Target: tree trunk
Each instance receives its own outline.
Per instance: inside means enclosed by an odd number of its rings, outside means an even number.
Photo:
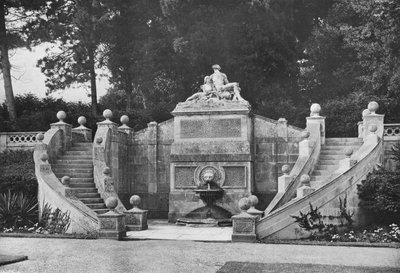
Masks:
[[[126,90],[127,103],[126,106],[126,112],[129,113],[131,112],[133,108],[132,105],[133,98],[133,94],[131,90]]]
[[[93,48],[91,48],[88,53],[89,53],[90,72],[90,76],[91,96],[91,104],[92,114],[95,118],[96,117],[98,113],[97,104],[97,93],[96,78],[95,65],[94,56],[94,52]]]
[[[14,97],[12,85],[11,74],[11,66],[9,61],[8,50],[8,46],[6,34],[5,17],[5,13],[4,4],[0,4],[0,41],[1,61],[3,77],[7,109],[9,114],[10,121],[15,124],[17,116]]]

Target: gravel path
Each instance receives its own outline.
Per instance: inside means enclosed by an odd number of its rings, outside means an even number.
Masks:
[[[233,243],[211,243],[187,241],[150,240],[134,241],[94,240],[60,239],[18,238],[0,238],[0,254],[7,255],[27,255],[29,260],[0,267],[0,272],[86,272],[117,272],[215,272],[228,261],[272,263],[328,264],[332,265],[353,266],[400,267],[400,249],[390,248],[377,248],[330,246],[324,246],[261,244]]]

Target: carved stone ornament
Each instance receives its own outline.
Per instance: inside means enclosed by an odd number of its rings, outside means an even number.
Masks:
[[[225,172],[222,167],[215,166],[211,165],[204,165],[206,166],[201,166],[197,167],[194,173],[194,180],[197,187],[207,184],[207,180],[213,179],[211,181],[222,187],[223,184],[225,180]],[[210,174],[213,174],[213,177],[210,177]]]

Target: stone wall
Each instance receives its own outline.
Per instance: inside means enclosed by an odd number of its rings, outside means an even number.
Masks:
[[[162,123],[149,123],[147,128],[134,133],[132,136],[132,143],[129,147],[127,168],[129,173],[127,189],[129,190],[129,195],[124,196],[120,196],[124,203],[128,205],[128,197],[133,194],[139,195],[142,199],[143,208],[149,210],[149,218],[167,218],[168,214],[170,183],[170,161],[171,147],[174,137],[174,120],[171,119]],[[298,143],[300,140],[301,129],[290,126],[288,126],[286,120],[277,121],[258,116],[252,117],[253,128],[252,145],[254,165],[254,193],[258,196],[260,200],[258,208],[264,210],[277,192],[277,184],[278,178],[281,174],[281,167],[285,164],[294,165],[298,156]]]

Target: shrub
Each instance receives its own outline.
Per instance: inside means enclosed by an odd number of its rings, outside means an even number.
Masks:
[[[0,154],[0,193],[7,193],[8,191],[15,192],[20,192],[24,194],[29,196],[33,196],[37,194],[37,182],[34,171],[34,165],[32,151],[15,150],[17,151],[6,151]]]
[[[61,234],[65,233],[69,226],[71,221],[69,212],[63,212],[59,209],[57,207],[54,211],[51,207],[47,202],[43,207],[41,218],[38,225],[40,229],[36,231],[38,232],[42,231],[46,231],[51,234]]]
[[[400,173],[388,171],[384,169],[379,169],[374,171],[367,176],[366,180],[362,181],[362,184],[358,185],[358,194],[361,201],[359,205],[376,213],[378,218],[375,220],[381,223],[391,224],[394,221],[398,223],[400,222]]]
[[[33,225],[37,220],[37,208],[38,206],[36,197],[31,197],[27,196],[22,193],[12,193],[10,190],[6,193],[0,194],[0,229],[7,228],[16,228]]]

